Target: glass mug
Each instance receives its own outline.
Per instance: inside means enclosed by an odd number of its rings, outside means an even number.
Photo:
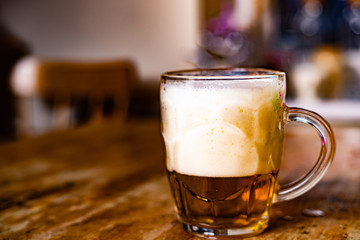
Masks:
[[[301,108],[290,108],[285,105],[285,73],[266,69],[234,68],[236,69],[210,69],[167,72],[162,75],[160,87],[161,105],[161,128],[166,150],[166,167],[171,190],[179,218],[185,229],[199,236],[221,237],[226,236],[251,236],[261,233],[268,225],[270,208],[273,203],[295,198],[311,189],[322,177],[331,163],[335,152],[335,141],[331,127],[322,117],[315,113]],[[277,177],[282,159],[284,132],[284,124],[293,121],[307,123],[316,129],[321,139],[321,150],[318,160],[310,172],[296,181],[286,185],[279,185]]]

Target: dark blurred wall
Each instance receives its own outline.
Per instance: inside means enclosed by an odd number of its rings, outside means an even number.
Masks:
[[[0,141],[11,139],[15,137],[15,104],[14,97],[11,92],[9,81],[10,75],[13,67],[16,62],[22,57],[28,53],[26,45],[12,34],[0,23],[0,51],[1,55],[0,60]]]

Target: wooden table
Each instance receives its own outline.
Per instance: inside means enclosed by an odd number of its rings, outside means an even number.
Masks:
[[[124,124],[114,122],[98,125],[91,125],[73,130],[52,133],[32,139],[27,139],[0,145],[0,239],[68,239],[97,239],[199,239],[183,230],[176,217],[164,170],[164,151],[157,120],[149,120]],[[273,207],[269,228],[262,234],[251,239],[360,239],[360,127],[340,127],[335,129],[337,140],[337,153],[334,163],[322,181],[312,190],[301,197],[290,201],[277,204]],[[285,158],[281,176],[282,181],[291,179],[306,171],[313,162],[306,159],[315,159],[319,150],[318,140],[312,129],[295,127],[291,127],[287,130]],[[321,210],[319,217],[314,211],[306,212],[310,210]]]

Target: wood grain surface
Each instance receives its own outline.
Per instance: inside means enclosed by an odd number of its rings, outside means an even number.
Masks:
[[[115,122],[104,124],[95,124],[72,130],[56,132],[35,138],[0,145],[0,239],[51,239],[55,240],[89,239],[93,240],[102,239],[200,239],[184,231],[176,217],[164,170],[164,149],[159,130],[158,120],[147,120],[122,124]],[[321,182],[313,189],[299,198],[274,205],[272,210],[269,228],[263,234],[249,239],[360,239],[360,127],[339,127],[334,129],[337,141],[337,153],[333,164]],[[319,151],[319,141],[312,129],[295,126],[286,131],[285,153],[283,166],[280,174],[281,182],[292,180],[309,170],[314,162]]]

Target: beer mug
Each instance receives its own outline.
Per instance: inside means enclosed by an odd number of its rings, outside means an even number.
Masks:
[[[268,225],[270,207],[274,203],[295,198],[311,189],[323,176],[331,163],[335,152],[335,141],[331,127],[322,117],[315,113],[304,109],[287,107],[285,103],[285,73],[279,71],[260,69],[234,68],[236,69],[210,69],[167,72],[162,75],[160,87],[161,105],[161,129],[166,151],[166,168],[172,194],[179,218],[185,229],[199,236],[221,237],[226,236],[251,236],[261,233]],[[315,165],[307,174],[296,181],[286,185],[278,185],[278,176],[283,154],[284,124],[294,121],[309,124],[315,128],[321,139],[321,152]]]

